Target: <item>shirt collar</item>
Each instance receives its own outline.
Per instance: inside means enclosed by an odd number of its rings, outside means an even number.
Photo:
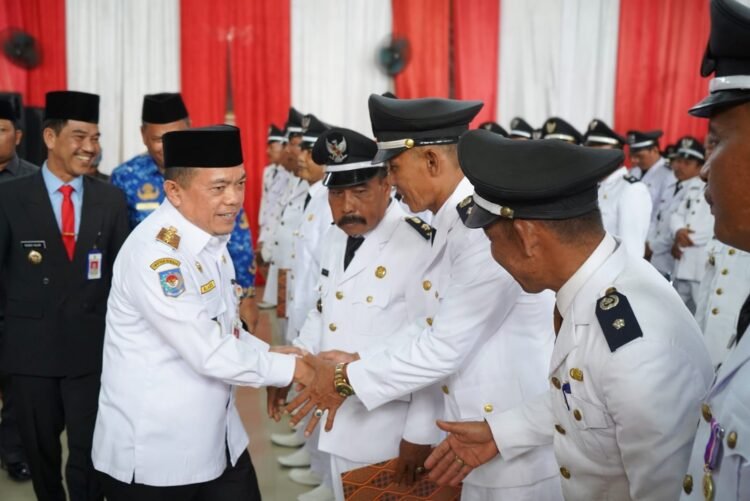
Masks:
[[[604,179],[601,183],[603,185],[607,185],[615,182],[619,177],[623,177],[627,176],[628,172],[627,167],[623,166],[617,169]]]
[[[473,187],[470,181],[464,177],[455,188],[453,192],[435,215],[432,221],[432,227],[445,230],[446,227],[450,227],[451,222],[454,218],[458,218],[458,213],[455,208],[460,202],[468,196],[472,195],[473,191]]]
[[[313,197],[314,197],[325,188],[322,179],[321,179],[309,187],[308,192],[312,198]]]
[[[9,162],[3,170],[4,171],[8,171],[10,174],[14,176],[18,176],[19,170],[19,159],[17,155],[15,155]]]
[[[173,225],[178,228],[178,233],[180,237],[180,244],[185,246],[190,254],[197,255],[205,251],[217,259],[222,255],[227,243],[231,235],[214,236],[201,229],[186,218],[171,203],[167,197],[162,204],[166,220],[170,221],[174,221]]]
[[[70,182],[66,183],[61,180],[48,169],[47,161],[44,161],[42,168],[42,176],[48,192],[51,195],[58,192],[59,188],[66,184],[72,186],[76,193],[82,194],[83,186],[83,176],[78,176],[74,178]]]
[[[556,302],[559,311],[564,318],[567,312],[573,303],[576,297],[586,283],[596,272],[615,250],[617,244],[614,238],[607,233],[594,251],[583,264],[568,280],[560,289],[557,293]]]

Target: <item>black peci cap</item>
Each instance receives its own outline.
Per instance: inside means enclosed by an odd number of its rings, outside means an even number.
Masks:
[[[17,110],[15,104],[11,98],[3,96],[4,97],[0,97],[0,119],[9,120],[14,122],[20,118]]]
[[[313,161],[319,165],[326,165],[326,172],[322,183],[329,188],[340,188],[358,185],[366,182],[377,174],[379,170],[384,168],[383,164],[373,164],[372,160],[377,152],[377,145],[373,140],[353,130],[342,128],[333,128],[324,132],[316,141],[312,150]]]
[[[378,142],[378,152],[373,161],[382,162],[394,157],[406,150],[416,146],[450,144],[457,143],[461,134],[468,130],[469,124],[483,106],[482,101],[465,101],[436,98],[408,99],[395,99],[372,94],[368,103],[373,132]]]
[[[482,228],[499,218],[520,219],[562,220],[579,216],[598,208],[598,182],[622,165],[623,155],[622,150],[583,148],[561,141],[514,141],[483,130],[476,130],[463,135],[458,146],[459,163],[464,173],[475,188],[475,194],[459,203],[458,210],[465,225],[471,228]]]
[[[153,124],[164,124],[174,122],[188,118],[188,113],[180,93],[159,93],[146,95],[144,97],[142,108],[142,122]]]
[[[211,168],[234,167],[243,164],[243,158],[239,128],[227,125],[215,125],[211,126],[170,132],[163,135],[164,160],[165,168],[178,167],[192,167]]]
[[[690,114],[700,117],[709,117],[718,111],[750,101],[750,30],[750,5],[736,0],[711,0],[710,8],[711,22],[711,30],[701,69],[701,75],[705,77],[713,74],[714,76],[709,85],[709,95],[690,109]]]
[[[46,94],[45,115],[45,120],[73,120],[97,124],[99,120],[99,95],[75,91],[51,91]]]

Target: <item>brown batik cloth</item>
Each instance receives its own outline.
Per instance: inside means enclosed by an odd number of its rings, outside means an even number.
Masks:
[[[416,501],[420,500],[441,501],[459,501],[461,488],[439,486],[423,477],[411,486],[402,486],[392,483],[398,458],[345,472],[342,476],[344,494],[346,501]]]

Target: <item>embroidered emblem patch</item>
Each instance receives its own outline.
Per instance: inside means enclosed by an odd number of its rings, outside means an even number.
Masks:
[[[173,258],[161,258],[154,261],[150,264],[150,269],[154,270],[166,264],[170,264],[179,267],[180,261]]]
[[[215,288],[216,287],[215,282],[214,280],[210,280],[209,282],[205,284],[200,287],[201,294],[205,294],[209,292]]]
[[[179,297],[185,290],[184,280],[180,268],[174,268],[160,272],[159,273],[159,279],[164,295],[168,297]]]

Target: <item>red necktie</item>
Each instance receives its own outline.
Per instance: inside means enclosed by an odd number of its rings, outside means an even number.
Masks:
[[[62,231],[62,239],[70,261],[72,261],[74,253],[75,243],[75,213],[71,195],[74,190],[73,186],[63,185],[58,189],[63,195],[63,199],[61,209]]]

